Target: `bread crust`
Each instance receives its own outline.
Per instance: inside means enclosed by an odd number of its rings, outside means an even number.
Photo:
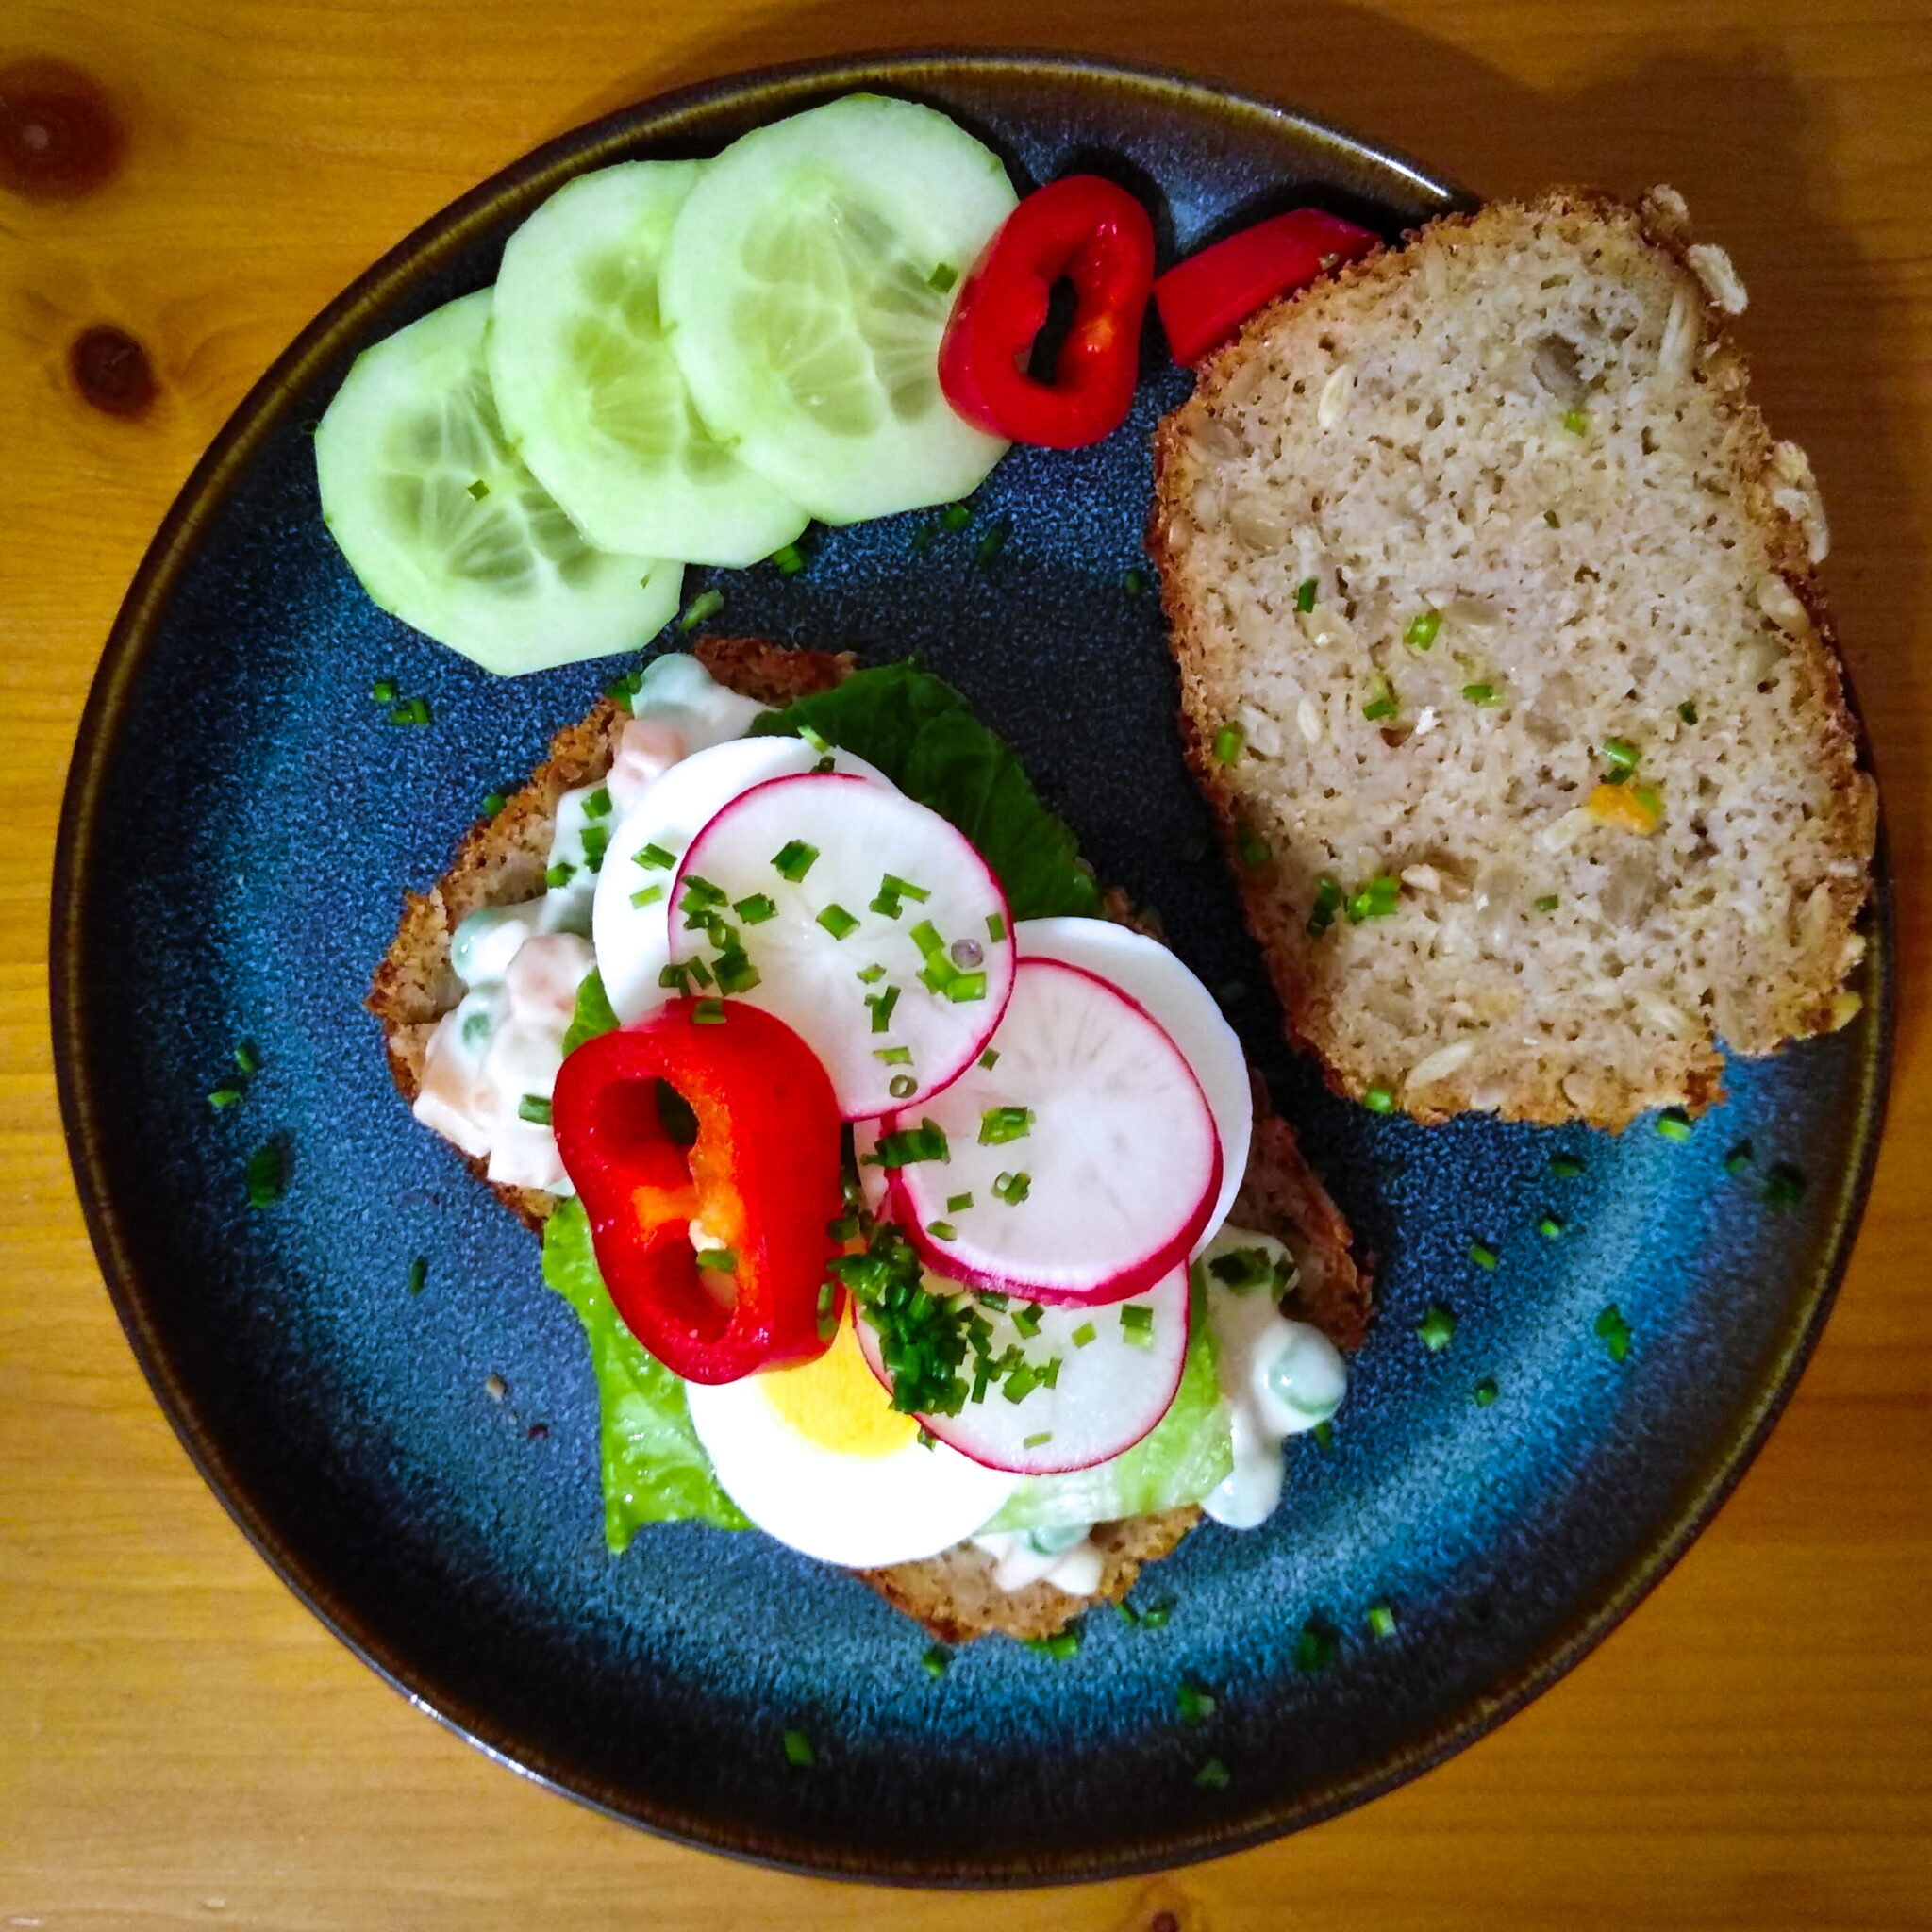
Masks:
[[[395,938],[378,966],[365,1004],[380,1022],[391,1073],[406,1103],[415,1103],[428,1035],[462,991],[449,967],[451,937],[462,917],[477,907],[513,902],[541,892],[558,800],[568,790],[593,783],[608,774],[627,712],[603,698],[586,717],[557,733],[546,759],[496,816],[471,826],[444,875],[425,893],[408,892]],[[1096,1526],[1092,1536],[1105,1559],[1100,1587],[1090,1596],[1074,1596],[1042,1581],[1009,1592],[993,1583],[991,1558],[967,1542],[927,1559],[857,1573],[868,1586],[942,1641],[958,1642],[997,1630],[1020,1639],[1052,1636],[1097,1603],[1123,1600],[1144,1564],[1169,1553],[1199,1520],[1200,1509],[1191,1507]],[[1360,1346],[1370,1315],[1371,1285],[1349,1253],[1349,1229],[1301,1156],[1290,1127],[1272,1113],[1257,1080],[1255,1150],[1236,1214],[1288,1242],[1302,1265],[1297,1311],[1347,1349]],[[706,638],[693,650],[711,675],[741,694],[774,705],[838,684],[853,669],[852,656],[788,649],[756,639]],[[488,1183],[483,1160],[465,1163],[528,1228],[540,1232],[557,1199],[545,1192]],[[1108,894],[1109,915],[1137,924],[1121,894]]]
[[[1720,1030],[1732,1050],[1756,1055],[1845,1024],[1859,1005],[1844,982],[1865,949],[1857,926],[1868,894],[1877,811],[1875,783],[1859,763],[1859,738],[1846,704],[1830,614],[1815,565],[1824,549],[1823,511],[1802,451],[1774,442],[1748,392],[1748,370],[1718,296],[1740,308],[1743,294],[1721,252],[1694,245],[1681,196],[1658,188],[1635,207],[1596,190],[1558,189],[1528,205],[1502,203],[1440,220],[1260,312],[1201,367],[1194,395],[1161,423],[1156,434],[1156,500],[1147,541],[1158,567],[1182,692],[1181,729],[1191,766],[1220,824],[1224,847],[1282,1004],[1289,1038],[1316,1056],[1333,1091],[1355,1100],[1382,1086],[1417,1120],[1436,1124],[1475,1108],[1543,1124],[1578,1118],[1617,1129],[1646,1109],[1674,1104],[1696,1113],[1723,1098]],[[1255,809],[1241,774],[1213,754],[1229,684],[1229,626],[1212,604],[1221,588],[1190,556],[1199,548],[1194,494],[1207,471],[1202,444],[1258,362],[1339,317],[1357,318],[1378,294],[1429,287],[1433,259],[1488,246],[1536,222],[1638,240],[1689,297],[1697,382],[1722,422],[1724,448],[1736,454],[1735,488],[1792,611],[1779,676],[1791,680],[1791,710],[1804,724],[1804,762],[1823,776],[1820,844],[1834,857],[1807,885],[1803,951],[1773,983],[1740,991],[1724,1012],[1697,1011],[1678,1036],[1644,1037],[1648,1067],[1610,1079],[1599,1066],[1571,1066],[1524,1053],[1502,1079],[1481,1065],[1405,1091],[1406,1067],[1364,1050],[1346,1010],[1363,989],[1306,929],[1319,854],[1285,840],[1262,866],[1243,865],[1238,847],[1245,810]]]

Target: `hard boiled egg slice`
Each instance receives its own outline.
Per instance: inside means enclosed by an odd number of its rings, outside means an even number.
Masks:
[[[921,1446],[917,1420],[894,1411],[846,1323],[824,1356],[803,1367],[776,1370],[715,1386],[687,1385],[690,1417],[726,1492],[758,1527],[806,1555],[857,1569],[934,1556],[977,1530],[1001,1507],[1020,1480],[1014,1474],[985,1469],[941,1443]]]

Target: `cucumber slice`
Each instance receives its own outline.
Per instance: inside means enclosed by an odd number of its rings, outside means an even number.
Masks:
[[[491,672],[514,675],[641,647],[677,609],[682,565],[593,549],[512,451],[499,422],[485,365],[484,341],[492,298],[487,290],[447,304],[361,354],[315,430],[315,451],[324,518],[350,566],[375,604]]]
[[[491,381],[505,425],[521,457],[590,540],[605,549],[735,567],[752,564],[799,536],[808,520],[806,511],[775,486],[741,465],[700,421],[659,322],[658,265],[676,213],[704,170],[697,162],[630,162],[583,175],[552,197],[509,239],[500,267],[487,346]]]
[[[828,523],[846,523],[951,500],[976,487],[1008,446],[958,418],[939,390],[936,353],[961,278],[1017,202],[999,158],[934,108],[859,93],[746,134],[710,163],[678,212],[662,262],[659,301],[674,350],[701,415],[741,458]]]

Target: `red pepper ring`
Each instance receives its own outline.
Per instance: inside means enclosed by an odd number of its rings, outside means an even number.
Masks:
[[[1050,183],[1024,198],[989,243],[962,284],[941,345],[938,369],[942,391],[957,413],[983,430],[1010,441],[1058,448],[1080,447],[1098,441],[1122,425],[1131,406],[1137,379],[1141,324],[1153,284],[1154,239],[1148,212],[1127,191],[1097,175],[1074,175]],[[1026,373],[1030,352],[1048,318],[1052,290],[1062,277],[1074,284],[1076,308],[1049,383]]]
[[[1163,275],[1155,284],[1154,295],[1174,360],[1191,366],[1233,334],[1269,301],[1310,283],[1343,261],[1356,259],[1378,245],[1375,236],[1343,220],[1309,208],[1259,223],[1190,257]]]
[[[841,1115],[830,1080],[815,1056],[783,1021],[739,1002],[670,1001],[636,1024],[589,1041],[566,1058],[556,1081],[551,1114],[559,1154],[587,1210],[598,1263],[621,1318],[650,1353],[685,1379],[710,1385],[815,1358],[827,1349],[843,1310],[843,1293],[827,1274],[837,1246],[827,1224],[842,1214]],[[659,1082],[675,1090],[696,1118],[696,1139],[687,1148],[666,1121]],[[701,1267],[691,1239],[693,1222],[724,1246],[732,1265]]]

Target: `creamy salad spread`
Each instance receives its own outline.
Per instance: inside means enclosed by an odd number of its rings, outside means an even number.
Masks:
[[[591,941],[600,877],[615,834],[659,779],[693,755],[741,738],[765,708],[724,688],[693,658],[676,653],[658,658],[643,673],[608,778],[560,798],[541,896],[468,914],[452,937],[451,964],[465,991],[434,1030],[415,1110],[421,1121],[486,1165],[491,1180],[568,1195],[573,1191],[550,1121],[550,1104],[582,982],[597,968],[613,986],[650,987],[662,970],[658,953],[639,961],[601,958]],[[1240,1174],[1223,1177],[1216,1215],[1195,1245],[1190,1278],[1213,1341],[1213,1368],[1231,1451],[1231,1468],[1202,1502],[1208,1515],[1230,1528],[1252,1528],[1272,1514],[1283,1490],[1282,1441],[1332,1416],[1347,1391],[1346,1364],[1321,1331],[1279,1313],[1280,1299],[1297,1279],[1294,1257],[1276,1239],[1221,1219]],[[915,1510],[923,1471],[966,1461],[941,1442],[908,1459],[898,1435],[866,1413],[874,1385],[842,1341],[787,1395],[774,1377],[758,1428],[802,1426],[808,1448],[826,1448],[881,1479],[891,1472]],[[1010,1591],[1041,1582],[1076,1596],[1096,1591],[1105,1566],[1088,1520],[1046,1520],[1023,1527],[997,1527],[1021,1479],[974,1469],[959,1504],[983,1524],[970,1540],[991,1558],[997,1586]],[[781,1510],[751,1511],[765,1528],[820,1556],[844,1545],[788,1531]],[[948,971],[956,976],[981,964],[986,947],[956,945]],[[694,1218],[689,1231],[693,1249],[720,1251],[725,1240]],[[727,1491],[739,1457],[711,1444]],[[1003,1173],[994,1188],[1025,1194],[1027,1175]],[[875,1209],[884,1212],[884,1178],[867,1183]],[[1095,1338],[1091,1322],[1072,1334],[1075,1351]],[[626,895],[633,906],[653,896],[648,884]],[[1041,929],[1091,922],[1038,921]],[[761,1440],[759,1467],[774,1459]],[[632,991],[630,1008],[652,995]]]

